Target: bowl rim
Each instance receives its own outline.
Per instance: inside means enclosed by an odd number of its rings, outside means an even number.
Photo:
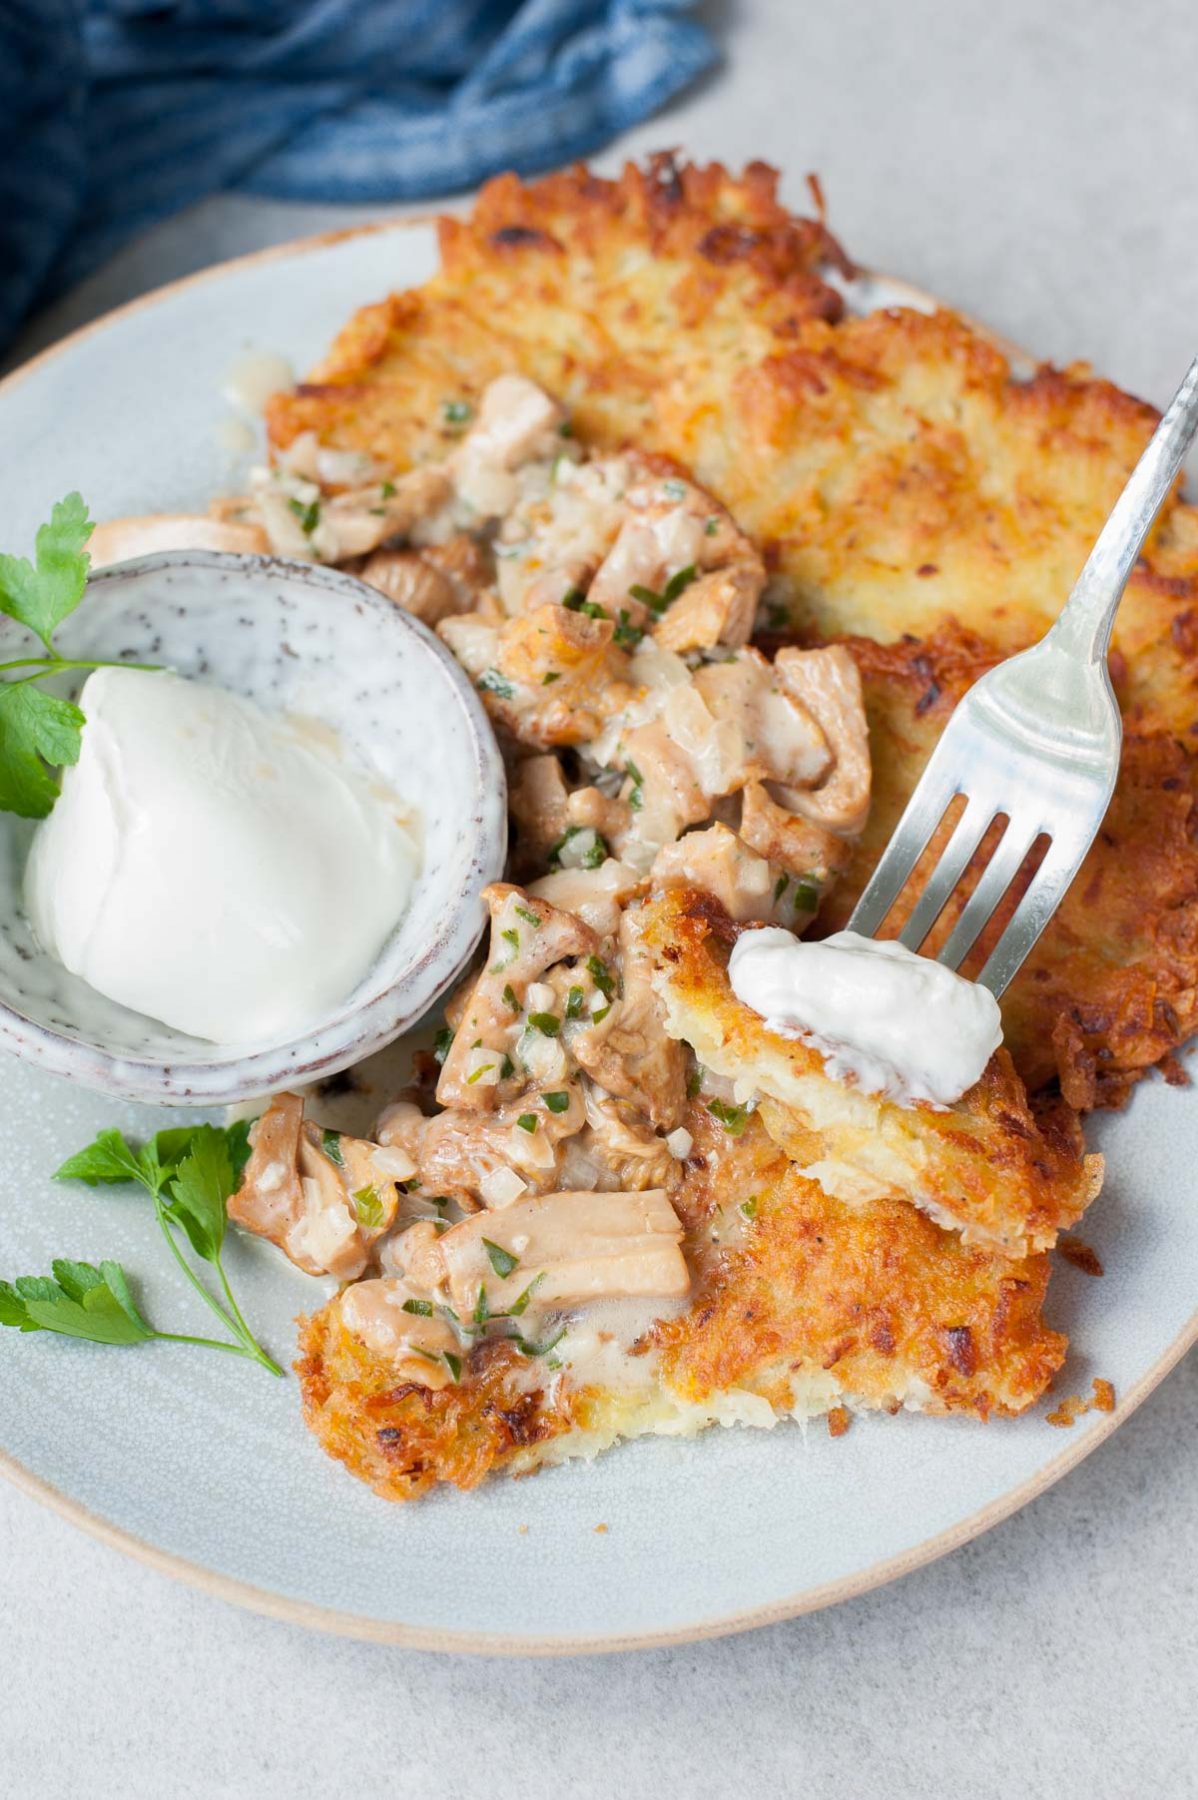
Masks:
[[[457,706],[454,716],[471,749],[476,807],[461,828],[475,839],[466,875],[447,901],[434,936],[396,979],[364,1004],[280,1044],[203,1061],[165,1059],[116,1051],[29,1018],[0,995],[0,1046],[47,1071],[116,1097],[150,1104],[212,1106],[233,1103],[332,1074],[375,1053],[416,1024],[466,968],[483,933],[485,912],[470,905],[484,886],[502,875],[506,859],[507,787],[503,758],[489,720],[470,680],[446,646],[422,622],[347,571],[270,554],[181,549],[156,552],[110,565],[88,577],[88,590],[184,565],[238,573],[252,580],[274,575],[346,601],[389,621],[417,654],[431,658]]]

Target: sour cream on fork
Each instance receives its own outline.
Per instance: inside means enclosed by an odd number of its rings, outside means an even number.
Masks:
[[[998,1004],[990,991],[898,943],[841,931],[821,941],[803,941],[780,927],[744,931],[733,948],[729,972],[734,993],[778,1034],[801,1038],[822,1054],[829,1074],[904,1105],[922,1102],[942,1107],[956,1100],[979,1080],[1003,1036]]]

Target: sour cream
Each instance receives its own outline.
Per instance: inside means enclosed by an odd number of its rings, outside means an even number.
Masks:
[[[90,674],[79,701],[87,717],[79,762],[66,770],[56,807],[35,833],[25,875],[26,911],[42,947],[101,994],[189,1034],[232,1046],[277,1041],[302,1033],[345,1000],[372,964],[409,902],[419,858],[399,801],[298,725],[227,691],[162,672],[102,669]]]
[[[906,1106],[920,1101],[943,1107],[957,1099],[977,1082],[1003,1038],[998,1002],[988,990],[894,941],[873,940],[845,930],[818,942],[801,941],[786,929],[767,927],[742,933],[733,949],[729,972],[734,993],[777,1033],[801,1038],[821,1053],[829,1074]]]

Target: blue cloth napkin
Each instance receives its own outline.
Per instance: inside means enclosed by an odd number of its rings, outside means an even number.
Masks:
[[[148,225],[218,189],[328,202],[392,202],[467,188],[503,167],[530,173],[583,155],[659,107],[716,59],[709,35],[687,16],[695,0],[0,0],[0,344],[31,305],[78,280]]]

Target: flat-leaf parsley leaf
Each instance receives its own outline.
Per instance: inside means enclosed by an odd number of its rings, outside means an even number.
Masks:
[[[90,558],[85,547],[94,527],[79,493],[71,493],[53,506],[50,520],[41,526],[35,539],[35,560],[0,553],[0,611],[33,633],[45,648],[45,656],[20,656],[0,664],[0,674],[12,673],[14,678],[0,684],[0,809],[30,818],[44,818],[52,809],[60,791],[58,770],[79,760],[85,716],[72,701],[33,685],[46,677],[105,666],[101,661],[68,659],[55,650],[51,639],[56,628],[76,609],[85,594]]]

